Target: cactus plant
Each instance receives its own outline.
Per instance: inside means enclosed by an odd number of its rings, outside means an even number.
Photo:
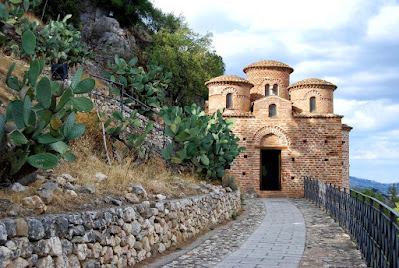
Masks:
[[[191,107],[187,106],[183,109],[180,107],[169,107],[165,106],[161,111],[161,116],[163,117],[166,128],[165,134],[172,138],[173,143],[168,145],[162,152],[163,157],[177,163],[181,163],[190,161],[197,167],[197,174],[202,174],[208,179],[212,179],[221,180],[225,174],[225,170],[229,168],[232,161],[246,148],[242,147],[238,147],[238,139],[231,130],[235,119],[224,119],[220,110],[209,116],[199,107],[195,103]]]
[[[20,27],[25,26],[30,22],[25,18],[21,17],[28,11],[31,6],[37,6],[42,2],[39,0],[35,0],[31,1],[25,0],[24,1],[20,0],[8,0],[0,2],[0,44],[1,46],[8,37],[1,31],[3,24],[15,25],[16,26],[15,30],[17,34],[22,35],[22,32]]]
[[[165,91],[172,76],[170,72],[163,73],[163,67],[157,66],[151,64],[147,66],[146,70],[142,67],[135,67],[138,61],[137,57],[132,58],[128,63],[123,59],[119,58],[119,56],[115,54],[114,63],[108,62],[109,71],[104,71],[103,75],[110,80],[122,83],[126,89],[128,93],[141,102],[151,107],[156,107],[160,106],[161,102],[165,97]],[[147,115],[150,114],[150,109],[138,105],[138,113]],[[111,88],[113,94],[120,94],[119,89]]]
[[[0,173],[2,180],[10,174],[13,180],[26,170],[33,170],[31,168],[46,169],[55,167],[61,158],[70,161],[75,159],[74,155],[68,151],[68,141],[75,139],[83,134],[85,130],[84,124],[76,124],[75,119],[76,112],[89,112],[93,107],[91,100],[81,95],[90,92],[95,86],[94,80],[90,78],[81,80],[82,71],[78,71],[73,78],[73,82],[70,88],[65,88],[56,82],[52,82],[46,77],[40,77],[45,61],[35,59],[31,61],[29,70],[25,72],[24,79],[20,80],[15,76],[11,76],[16,64],[12,64],[6,76],[6,84],[20,95],[7,105],[5,117],[0,114],[0,143],[2,147],[7,146],[6,156],[2,160]],[[24,50],[32,50],[34,38],[22,38],[22,46]]]

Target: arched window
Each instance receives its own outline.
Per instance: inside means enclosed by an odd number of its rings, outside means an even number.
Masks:
[[[232,93],[228,93],[226,96],[226,108],[232,108]]]
[[[268,83],[266,86],[265,84],[265,96],[269,96],[270,94],[270,87]]]
[[[311,97],[310,100],[310,112],[315,112],[316,110],[316,99],[315,97]]]
[[[276,95],[277,97],[278,93],[278,85],[276,84],[273,85],[273,89],[272,92],[273,90],[273,95]]]
[[[269,117],[271,117],[276,116],[277,112],[276,111],[276,106],[275,104],[271,104],[269,107]]]

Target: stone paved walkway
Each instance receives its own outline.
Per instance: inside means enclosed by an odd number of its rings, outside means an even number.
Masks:
[[[297,267],[302,257],[305,243],[305,222],[301,212],[296,206],[287,199],[263,199],[266,207],[266,211],[267,215],[261,224],[257,229],[238,250],[229,256],[216,266],[218,268],[225,268],[232,267],[236,268],[269,267]]]
[[[367,267],[362,259],[360,253],[348,235],[326,214],[306,199],[246,199],[244,207],[244,213],[235,221],[216,229],[201,237],[185,249],[171,254],[146,267],[215,267],[219,268],[248,267],[327,267]]]

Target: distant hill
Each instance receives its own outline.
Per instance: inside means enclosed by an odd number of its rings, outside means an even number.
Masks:
[[[388,188],[392,186],[392,183],[381,183],[371,180],[363,179],[350,176],[350,187],[353,188],[358,188],[363,189],[367,188],[372,189],[378,189],[381,193],[385,195],[388,194]]]

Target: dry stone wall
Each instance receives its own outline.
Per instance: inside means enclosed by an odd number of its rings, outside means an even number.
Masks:
[[[37,217],[0,220],[0,268],[12,267],[129,267],[166,250],[179,242],[194,236],[211,227],[231,218],[235,213],[241,209],[240,191],[233,192],[228,188],[212,186],[211,192],[201,196],[196,196],[178,200],[148,201],[130,206],[110,208],[105,209]]]

